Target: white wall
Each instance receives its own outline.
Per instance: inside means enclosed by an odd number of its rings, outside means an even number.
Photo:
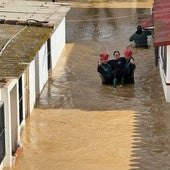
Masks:
[[[29,68],[29,74],[28,72],[29,76],[29,96],[30,96],[29,100],[29,104],[30,114],[34,108],[36,100],[36,96],[35,85],[35,60],[34,60],[30,63]]]
[[[48,79],[47,47],[47,41],[41,48],[34,60],[30,63],[28,70],[29,90],[29,97],[28,101],[29,105],[29,112],[31,113],[34,108],[36,100],[36,96],[37,92],[39,94],[43,88]],[[5,88],[0,89],[0,99],[3,103],[4,101],[5,119],[5,133],[6,151],[6,155],[3,162],[1,163],[0,168],[1,170],[3,165],[3,167],[8,167],[12,166],[13,157],[12,156],[11,135],[11,105],[10,101],[15,100],[17,105],[16,108],[17,116],[19,116],[19,104],[17,99],[18,93],[18,79],[12,79]],[[51,38],[51,62],[52,64],[51,69],[53,70],[65,46],[65,18],[63,18],[63,19],[59,25],[54,32]],[[23,77],[22,75],[23,83],[23,112],[25,112],[25,83],[24,83],[26,80],[25,73]],[[16,94],[16,96],[12,96],[12,100],[9,99],[11,99],[10,93],[12,89],[16,92],[11,94]],[[18,141],[16,142],[20,143],[20,136],[18,136]],[[18,135],[20,135],[20,128],[18,128]],[[25,120],[25,115],[23,115],[23,116]],[[17,117],[17,120],[19,120],[19,117]],[[19,123],[18,121],[18,125],[19,127]]]
[[[164,93],[166,102],[170,102],[170,46],[167,46],[167,71],[166,76],[163,69],[163,64],[161,60],[160,58],[159,60],[159,68],[162,84]],[[159,56],[160,54],[160,46],[159,48]]]
[[[0,170],[2,170],[3,166],[3,160],[0,164]],[[0,101],[2,101],[1,94],[1,87],[0,90]]]
[[[65,17],[60,24],[56,29],[52,36],[51,37],[51,55],[52,71],[56,65],[57,62],[65,46]]]
[[[170,102],[170,46],[167,46],[167,68],[166,79],[165,82],[166,80],[165,92],[164,90],[166,101],[169,102]]]
[[[0,102],[2,100],[1,91],[1,87],[0,90]]]
[[[166,83],[170,84],[170,46],[167,46],[167,68],[166,79]]]
[[[25,124],[26,113],[25,104],[25,95],[26,97],[25,91],[26,93],[25,86],[25,80],[26,82],[25,78],[25,74],[23,72],[22,77],[22,92],[23,104],[22,102],[23,106],[23,121],[21,123],[19,134],[22,128]],[[20,136],[19,137],[20,139]]]
[[[48,63],[47,54],[47,41],[41,48],[37,54],[36,59],[35,57],[35,61],[36,69],[35,67],[36,80],[35,78],[36,84],[36,95],[39,95],[41,92],[44,86],[48,79],[48,65],[47,61]]]
[[[48,57],[47,40],[46,42],[41,48],[37,54],[35,58],[35,80],[36,88],[35,86],[36,92],[36,96],[38,96],[41,92],[44,86],[48,80]],[[51,67],[52,71],[54,69],[59,58],[65,46],[65,17],[54,31],[50,39],[51,43]]]
[[[4,102],[4,106],[5,122],[5,141],[6,151],[6,155],[3,162],[4,165],[2,166],[7,167],[13,166],[12,165],[12,154],[11,137],[11,110],[10,106],[11,106],[10,94],[11,90],[15,87],[18,87],[18,81],[17,79],[13,79],[13,80],[9,82],[6,86],[1,89],[2,91],[2,100],[3,98],[2,102]],[[17,94],[15,97],[15,100],[18,101],[17,99],[18,93],[17,89],[15,89],[15,90]],[[13,98],[14,100],[14,95]]]

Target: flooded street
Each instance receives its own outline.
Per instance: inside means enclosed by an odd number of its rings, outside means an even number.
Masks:
[[[150,14],[150,8],[153,1],[123,1],[100,2],[74,2],[73,5],[66,18],[66,40],[67,44],[57,65],[38,100],[36,107],[30,117],[27,118],[26,124],[21,135],[21,141],[24,149],[17,159],[15,165],[9,170],[138,170],[170,170],[170,104],[165,102],[164,96],[159,73],[159,69],[155,65],[153,49],[153,41],[151,37],[148,39],[149,49],[135,49],[134,44],[128,41],[130,35],[135,32],[137,26],[142,18]],[[135,84],[126,86],[122,88],[113,89],[112,86],[101,85],[101,81],[97,73],[97,65],[98,57],[101,52],[107,52],[112,59],[113,50],[119,50],[122,56],[127,46],[132,49],[136,65],[135,76]]]

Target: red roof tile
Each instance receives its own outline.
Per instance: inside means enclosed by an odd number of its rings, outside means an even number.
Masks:
[[[155,46],[159,46],[170,45],[170,1],[168,0],[156,0],[153,5],[153,11],[154,29],[154,44]]]
[[[141,24],[143,28],[150,27],[150,26],[154,26],[154,44],[155,46],[159,46],[170,45],[170,0],[155,0],[154,4],[153,2],[153,6],[152,10],[153,10],[152,16],[151,16],[147,18],[142,20]]]
[[[153,18],[154,17],[150,16],[149,17],[142,20],[141,24],[142,28],[151,27],[153,26]]]

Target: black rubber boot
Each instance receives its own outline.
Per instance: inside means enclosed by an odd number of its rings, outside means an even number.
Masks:
[[[116,88],[118,81],[118,79],[116,78],[114,78],[113,85],[114,88]]]

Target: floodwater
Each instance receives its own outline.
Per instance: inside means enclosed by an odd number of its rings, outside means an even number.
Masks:
[[[57,65],[38,100],[36,107],[30,117],[27,118],[26,125],[23,130],[21,135],[21,139],[23,150],[16,160],[15,164],[10,170],[138,170],[170,170],[170,104],[166,103],[164,96],[158,69],[155,65],[153,50],[153,42],[151,36],[148,40],[150,46],[149,49],[135,49],[134,44],[128,41],[129,36],[136,30],[136,26],[142,18],[150,14],[151,1],[147,0],[135,1],[104,1],[73,2],[73,6],[66,17],[66,36],[67,44]],[[101,81],[96,71],[98,57],[101,52],[108,52],[111,58],[114,50],[120,50],[122,55],[125,48],[131,48],[136,62],[135,80],[135,84],[115,89],[110,86],[101,85]]]

